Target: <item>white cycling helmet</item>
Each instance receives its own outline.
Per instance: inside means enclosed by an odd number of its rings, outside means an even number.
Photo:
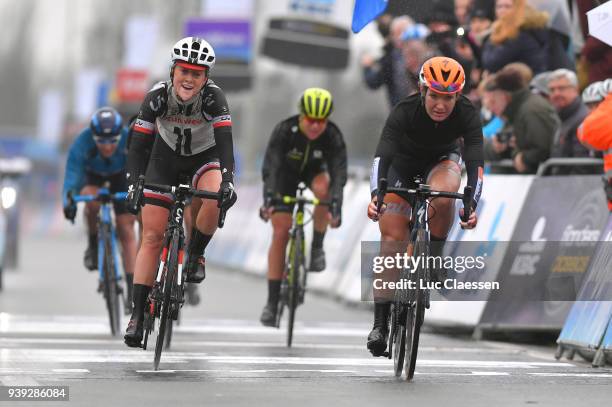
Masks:
[[[176,64],[190,69],[201,70],[208,68],[209,73],[214,66],[216,57],[212,46],[206,41],[200,38],[194,37],[185,37],[177,42],[173,47],[171,60],[173,64]]]
[[[582,98],[584,103],[596,103],[600,102],[610,93],[612,93],[612,79],[607,79],[603,81],[594,82],[585,88],[582,94]]]

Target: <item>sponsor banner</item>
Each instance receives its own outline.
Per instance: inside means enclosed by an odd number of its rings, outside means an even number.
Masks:
[[[330,69],[344,69],[348,66],[349,54],[349,31],[342,27],[326,22],[290,17],[272,18],[263,40],[262,53],[271,58],[303,67]]]
[[[543,329],[560,330],[573,302],[550,300],[561,298],[572,299],[576,297],[592,254],[584,250],[600,239],[608,216],[607,208],[601,204],[603,192],[599,176],[559,176],[534,179],[521,212],[512,237],[512,242],[505,254],[498,277],[502,290],[492,292],[483,314],[481,324],[483,329],[497,326],[506,329]]]
[[[118,102],[125,103],[133,102],[136,103],[141,103],[149,89],[149,78],[148,71],[143,69],[121,68],[116,72],[116,87]]]
[[[584,282],[578,295],[577,302],[573,305],[557,342],[561,345],[565,345],[595,349],[599,346],[607,328],[609,337],[612,341],[612,334],[608,326],[612,316],[612,215],[610,215],[601,241],[591,262]],[[608,342],[607,346],[612,347],[612,342]]]
[[[228,61],[250,63],[252,56],[252,45],[251,22],[247,19],[220,20],[216,19],[204,19],[199,18],[187,20],[185,24],[185,36],[192,36],[204,38],[214,49],[218,61]]]
[[[460,252],[476,256],[486,252],[488,256],[488,266],[489,274],[486,279],[496,278],[503,255],[502,246],[498,242],[506,242],[510,240],[521,209],[533,180],[535,176],[497,175],[487,175],[483,187],[482,195],[477,208],[478,226],[471,230],[463,230],[458,226],[459,222],[458,216],[449,234],[444,253],[450,255],[456,254]],[[475,327],[479,322],[486,303],[482,301],[436,301],[431,303],[431,307],[427,313],[426,323],[443,326],[464,326]],[[484,242],[481,246],[471,245],[464,243],[478,241]],[[466,184],[467,178],[463,177],[462,188]],[[474,249],[474,253],[468,253],[468,248]]]

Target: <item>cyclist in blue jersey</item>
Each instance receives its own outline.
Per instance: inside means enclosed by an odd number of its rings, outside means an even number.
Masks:
[[[108,107],[103,107],[95,112],[92,117],[89,128],[84,129],[72,144],[69,150],[65,172],[63,191],[63,209],[65,218],[73,222],[77,212],[77,207],[70,197],[76,195],[96,194],[100,187],[109,182],[111,192],[127,192],[126,166],[127,156],[127,130],[123,125],[123,119],[115,109]],[[123,263],[129,289],[131,293],[134,266],[137,248],[134,230],[134,223],[135,217],[127,211],[126,205],[122,202],[113,202],[116,217],[117,233],[122,247]],[[97,227],[97,217],[100,206],[99,202],[87,202],[84,213],[86,227],[88,235],[88,246],[85,252],[84,259],[85,267],[93,272],[97,267],[98,248]]]

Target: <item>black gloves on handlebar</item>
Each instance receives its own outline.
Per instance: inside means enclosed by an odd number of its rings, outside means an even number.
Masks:
[[[75,218],[77,213],[77,207],[72,197],[73,195],[72,191],[68,191],[66,199],[66,202],[63,208],[63,212],[66,219],[73,223],[74,223]]]
[[[127,203],[127,209],[131,214],[137,215],[144,203],[143,197],[144,193],[144,176],[141,175],[137,180],[132,180],[128,188]]]
[[[222,181],[219,189],[220,199],[218,203],[218,207],[222,208],[227,210],[233,206],[237,199],[237,195],[235,192],[234,187],[232,182],[225,180]]]

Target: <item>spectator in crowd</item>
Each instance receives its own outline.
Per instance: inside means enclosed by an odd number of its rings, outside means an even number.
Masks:
[[[464,26],[468,24],[471,6],[472,6],[472,0],[454,0],[454,11],[457,21],[460,26]]]
[[[548,79],[551,72],[547,71],[538,74],[534,76],[532,80],[530,81],[529,86],[532,92],[539,95],[548,100],[549,95],[548,84]]]
[[[485,126],[483,126],[483,134],[487,139],[500,133],[504,126],[504,122],[500,117],[493,114],[488,106],[495,102],[491,100],[491,92],[486,92],[486,86],[487,82],[483,81],[479,86],[478,92],[483,98],[483,108],[481,111],[484,118],[489,118]],[[521,78],[521,87],[526,87],[530,82],[532,80],[533,74],[530,68],[526,65],[520,62],[516,62],[507,65],[503,70],[507,72],[512,71],[518,73]]]
[[[503,118],[505,122],[504,128],[500,134],[485,143],[485,158],[491,161],[495,161],[506,158],[512,158],[515,171],[522,173],[535,173],[540,163],[549,158],[554,137],[559,127],[559,120],[553,107],[541,97],[530,92],[520,72],[515,69],[503,69],[487,80],[486,89],[489,107],[494,114]]]
[[[469,23],[469,30],[472,37],[478,45],[482,45],[483,42],[486,36],[490,35],[492,24],[495,18],[495,0],[475,0],[471,12]]]
[[[589,35],[588,30],[588,25],[586,12],[606,2],[602,0],[576,0],[582,32],[585,38],[585,42],[581,52],[581,63],[586,69],[588,73],[588,83],[602,81],[608,78],[612,78],[612,47],[605,43]]]
[[[482,52],[482,61],[484,70],[494,74],[510,62],[522,62],[529,66],[535,74],[547,70],[548,58],[547,59],[548,39],[547,25],[548,19],[546,14],[538,11],[526,4],[526,0],[496,0],[496,19],[492,26],[492,32],[484,44]]]
[[[433,4],[433,10],[426,20],[426,24],[431,33],[427,38],[426,41],[435,54],[440,54],[455,59],[461,64],[464,69],[466,80],[463,93],[467,93],[471,87],[471,73],[472,69],[475,64],[474,55],[467,38],[465,38],[463,27],[458,32],[453,0],[439,0]]]
[[[608,208],[612,213],[612,122],[610,118],[612,115],[612,78],[602,82],[600,91],[607,91],[607,95],[585,119],[578,129],[577,136],[582,143],[589,148],[603,151],[604,167],[604,187],[606,194],[608,204]]]
[[[408,27],[402,36],[402,53],[404,60],[404,66],[407,78],[410,86],[409,91],[409,95],[418,91],[419,74],[422,64],[433,55],[431,50],[427,45],[424,40],[430,32],[424,24],[416,24]]]
[[[561,120],[561,126],[558,140],[555,140],[552,153],[552,157],[590,157],[589,150],[582,145],[578,140],[576,134],[577,129],[589,112],[581,98],[576,73],[567,69],[559,69],[551,72],[548,79],[549,99],[550,102],[556,110]]]
[[[584,90],[582,94],[582,98],[590,113],[591,112],[596,109],[599,105],[606,97],[608,93],[612,93],[612,78],[604,81],[595,82],[587,86]]]
[[[412,20],[407,16],[402,16],[394,18],[388,15],[383,15],[378,20],[378,30],[385,40],[383,48],[383,55],[380,59],[376,60],[369,54],[364,55],[361,62],[363,69],[364,78],[367,86],[371,89],[377,89],[385,85],[390,106],[394,106],[398,101],[409,94],[410,86],[405,74],[404,63],[401,48],[402,43],[401,36],[408,26],[413,24]]]

